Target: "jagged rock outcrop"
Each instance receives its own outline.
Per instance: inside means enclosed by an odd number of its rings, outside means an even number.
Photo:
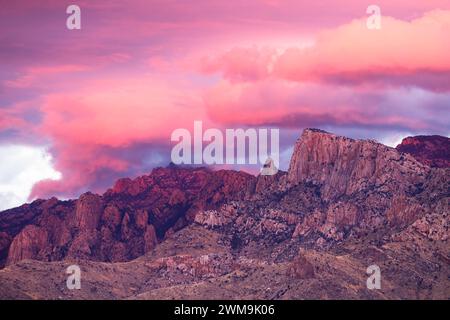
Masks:
[[[8,254],[17,258],[9,258],[10,263],[21,257],[21,243],[33,243],[34,240],[30,238],[30,234],[24,231],[27,226],[40,226],[45,225],[44,230],[48,231],[50,229],[54,231],[49,234],[49,240],[63,248],[65,242],[70,235],[64,225],[61,218],[66,216],[69,212],[74,212],[75,208],[75,202],[71,200],[67,201],[60,201],[55,198],[45,200],[37,200],[29,204],[25,204],[17,208],[7,210],[0,213],[0,230],[5,235],[1,236],[3,251],[0,251],[0,267],[3,267],[8,259]],[[33,250],[34,254],[28,258],[32,257],[46,260],[44,256],[45,249],[41,254]],[[13,240],[19,237],[23,238],[12,248],[11,247]],[[25,247],[23,255],[28,256],[30,252],[29,248]],[[55,252],[51,253],[59,259],[63,258],[58,253]]]
[[[409,155],[371,140],[357,140],[339,136],[316,129],[306,129],[296,144],[287,175],[288,193],[292,186],[310,184],[317,186],[323,205],[315,208],[314,212],[305,215],[294,231],[293,237],[315,234],[320,236],[319,242],[323,244],[323,240],[339,241],[353,234],[360,235],[382,229],[388,226],[398,228],[404,227],[412,223],[431,209],[433,201],[427,190],[435,190],[438,199],[446,196],[445,182],[441,180],[446,171],[438,172]],[[429,185],[438,178],[433,187]]]
[[[398,151],[410,154],[420,162],[432,167],[443,168],[450,168],[450,138],[436,135],[430,136],[417,136],[404,138],[401,143],[396,148]]]
[[[410,155],[401,154],[396,150],[371,140],[356,140],[328,133],[324,131],[315,129],[305,129],[295,146],[288,173],[288,181],[293,184],[310,181],[322,186],[322,197],[326,200],[333,200],[343,196],[351,196],[356,193],[376,188],[380,191],[390,193],[406,193],[410,187],[424,182],[429,171],[429,167],[418,162]]]
[[[93,230],[97,228],[101,217],[104,205],[103,204],[102,199],[99,195],[93,194],[88,192],[80,196],[76,203],[75,216],[75,227],[76,227],[83,231]]]
[[[196,214],[194,221],[199,224],[210,228],[221,227],[228,224],[234,220],[237,216],[237,211],[235,206],[232,203],[224,205],[216,210],[211,210],[201,211]]]
[[[7,232],[0,232],[0,260],[3,260],[7,258],[8,252],[12,239]],[[0,269],[2,266],[3,265],[0,265]]]
[[[27,225],[14,239],[10,247],[8,256],[7,260],[7,264],[26,259],[36,259],[41,260],[45,259],[48,247],[48,234],[46,230],[38,226],[32,225]]]
[[[254,190],[255,177],[245,173],[230,171],[212,171],[205,168],[182,168],[173,166],[168,168],[155,168],[150,175],[139,177],[134,180],[128,179],[121,179],[102,196],[87,192],[74,201],[60,201],[55,198],[46,201],[37,200],[31,204],[7,211],[0,215],[0,226],[2,226],[0,237],[0,265],[9,264],[25,259],[37,259],[47,261],[60,260],[66,258],[86,259],[104,261],[126,261],[140,256],[153,249],[161,239],[192,222],[197,212],[217,208],[223,203],[231,200],[244,198]]]

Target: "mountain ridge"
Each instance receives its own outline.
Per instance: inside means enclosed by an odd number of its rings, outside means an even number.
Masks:
[[[443,168],[450,167],[450,139],[447,137],[436,135],[426,136],[421,135],[417,136],[412,136],[404,138],[400,144],[395,147],[401,152],[409,153],[419,161],[432,167]]]
[[[338,257],[344,253],[347,273],[341,276],[359,279],[348,267],[358,268],[370,261],[382,257],[386,267],[394,276],[390,251],[396,252],[402,265],[415,254],[409,250],[419,250],[421,255],[412,267],[432,289],[418,293],[411,288],[395,291],[394,298],[413,294],[442,296],[442,289],[432,277],[442,278],[448,267],[442,264],[448,257],[448,214],[450,169],[429,167],[411,155],[369,140],[356,140],[313,129],[305,129],[295,146],[288,173],[280,171],[274,176],[253,176],[246,173],[227,170],[212,171],[206,168],[183,168],[175,166],[154,169],[151,174],[132,179],[120,179],[102,195],[86,193],[76,200],[60,201],[56,199],[42,200],[0,213],[0,257],[7,266],[0,274],[0,279],[6,283],[22,273],[30,258],[45,261],[55,266],[67,261],[83,261],[96,270],[98,263],[109,263],[112,269],[120,268],[114,262],[125,262],[127,267],[138,268],[141,260],[160,271],[147,276],[166,279],[156,287],[151,286],[136,293],[125,290],[123,296],[140,298],[174,297],[169,285],[172,280],[190,290],[207,278],[220,283],[233,274],[248,269],[264,278],[265,272],[283,272],[279,284],[287,294],[270,293],[280,298],[295,297],[297,293],[285,288],[283,282],[293,278],[319,285],[334,272],[325,264],[340,264]],[[331,293],[324,289],[298,290],[308,296],[327,294],[338,297],[354,296],[344,287],[345,294]],[[427,275],[423,266],[431,262],[442,268]],[[403,272],[400,280],[391,279],[393,285],[411,278]],[[369,294],[371,298],[390,297],[390,293],[385,291],[383,295]],[[231,291],[216,288],[226,297]],[[268,297],[258,291],[257,298]],[[108,288],[109,284],[102,281],[101,286]]]

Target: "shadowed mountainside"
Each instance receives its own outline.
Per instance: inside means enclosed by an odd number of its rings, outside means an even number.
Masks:
[[[400,144],[395,148],[401,152],[409,153],[419,161],[432,167],[445,168],[450,167],[450,139],[446,137],[435,135],[432,136],[422,136],[408,137],[403,139],[401,144]]]

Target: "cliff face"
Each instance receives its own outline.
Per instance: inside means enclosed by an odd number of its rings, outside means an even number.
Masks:
[[[180,298],[179,293],[170,290],[175,284],[184,286],[187,298],[210,298],[213,292],[216,298],[237,298],[236,292],[242,292],[242,297],[271,298],[369,297],[374,298],[408,298],[446,297],[449,248],[449,233],[450,169],[429,167],[426,155],[419,158],[372,141],[350,139],[315,129],[306,129],[296,143],[288,172],[279,171],[276,175],[254,177],[244,173],[225,170],[213,171],[203,168],[183,168],[174,166],[154,169],[151,174],[134,179],[122,179],[102,195],[87,193],[72,201],[42,200],[0,213],[0,261],[11,266],[0,272],[0,283],[14,295],[23,296],[28,287],[28,282],[21,284],[21,276],[31,268],[23,259],[50,261],[80,260],[116,262],[142,257],[125,265],[110,263],[111,279],[105,280],[100,266],[90,261],[85,267],[94,275],[99,274],[96,285],[101,284],[102,291],[85,291],[85,297]],[[390,289],[382,293],[354,291],[362,280],[355,270],[364,270],[372,262],[383,268],[384,281]],[[123,288],[119,296],[112,295],[110,286],[119,280]],[[268,280],[273,291],[246,291],[246,288],[267,287]],[[214,279],[205,287],[194,286],[205,279]],[[48,299],[67,292],[43,293]],[[44,264],[32,267],[47,274]],[[63,268],[63,264],[45,265],[50,268]],[[227,288],[229,279],[234,279],[229,292]],[[139,287],[141,291],[130,291],[130,287]]]
[[[293,184],[310,181],[314,183],[322,185],[322,196],[327,200],[337,199],[342,196],[351,196],[359,192],[364,192],[376,189],[381,192],[405,194],[413,186],[424,182],[430,170],[427,166],[418,162],[411,156],[407,154],[401,154],[396,150],[371,140],[356,140],[313,129],[306,129],[296,144],[288,173],[288,181]]]
[[[436,135],[431,136],[422,136],[408,137],[402,140],[402,143],[395,148],[399,151],[410,154],[420,162],[433,167],[442,168],[446,168],[450,167],[450,138]]]
[[[410,155],[370,140],[356,140],[336,135],[315,129],[306,129],[296,143],[287,176],[287,197],[299,197],[292,194],[295,186],[316,186],[318,195],[312,202],[317,203],[313,211],[302,215],[294,231],[294,237],[311,238],[318,244],[324,244],[328,241],[339,241],[350,236],[358,237],[371,232],[382,232],[387,228],[402,228],[410,224],[427,212],[433,211],[437,200],[432,198],[430,192],[439,194],[439,199],[445,196],[448,190],[448,183],[442,181],[430,186],[437,177],[448,179],[448,171],[436,171],[415,159]],[[286,205],[280,210],[293,209]]]

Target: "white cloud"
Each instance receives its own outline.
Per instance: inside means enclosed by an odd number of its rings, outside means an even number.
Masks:
[[[43,147],[34,147],[22,145],[0,145],[0,210],[4,210],[10,208],[20,205],[26,202],[33,186],[36,182],[47,179],[61,179],[61,174],[53,169],[52,164],[52,158]]]
[[[398,134],[393,134],[388,136],[384,136],[384,137],[380,139],[382,144],[395,148],[398,144],[400,144],[405,137],[410,136],[414,136],[414,134],[402,133],[396,133]]]

